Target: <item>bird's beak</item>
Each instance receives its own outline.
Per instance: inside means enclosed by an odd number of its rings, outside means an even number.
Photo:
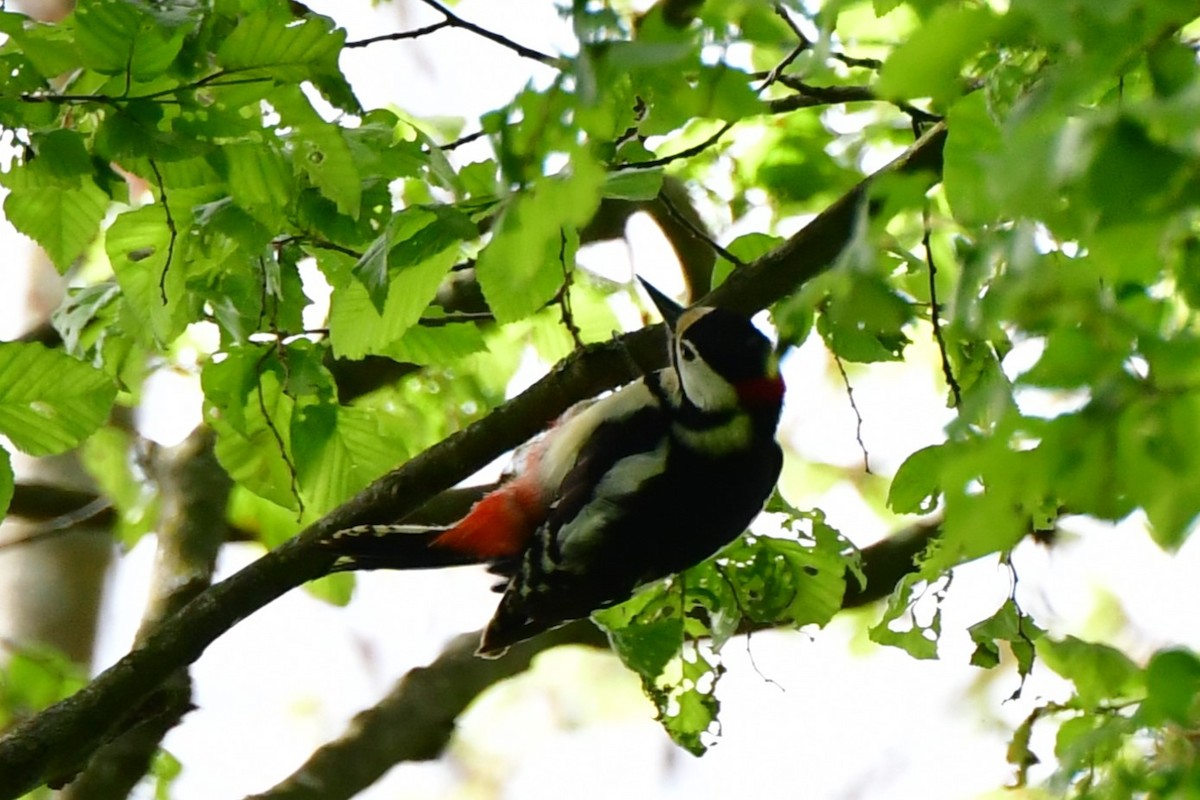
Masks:
[[[639,276],[639,280],[647,292],[669,328],[674,331],[678,320],[685,310],[685,308],[676,303],[644,279]]]

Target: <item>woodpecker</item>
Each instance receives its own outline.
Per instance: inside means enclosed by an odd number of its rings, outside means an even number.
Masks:
[[[682,307],[643,280],[669,331],[669,365],[598,399],[584,401],[568,410],[551,428],[516,453],[514,474],[476,504],[462,520],[444,529],[403,525],[366,525],[337,532],[328,542],[339,555],[333,569],[419,568],[484,563],[502,580],[494,588],[503,595],[477,651],[484,656],[500,656],[510,645],[629,598],[638,587],[680,572],[706,559],[740,535],[760,511],[778,479],[783,456],[775,438],[784,390],[771,342],[743,315],[711,306]]]

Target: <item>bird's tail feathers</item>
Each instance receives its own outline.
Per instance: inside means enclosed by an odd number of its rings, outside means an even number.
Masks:
[[[383,569],[420,569],[475,564],[480,563],[480,559],[474,555],[445,547],[435,546],[437,538],[447,531],[449,527],[393,524],[358,525],[338,531],[327,539],[327,546],[338,555],[331,572]]]

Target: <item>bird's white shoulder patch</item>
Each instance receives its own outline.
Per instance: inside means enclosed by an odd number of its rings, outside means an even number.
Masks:
[[[628,385],[609,395],[572,407],[560,419],[545,435],[545,441],[538,449],[535,468],[539,471],[539,485],[558,487],[572,467],[579,452],[601,424],[626,418],[647,407],[655,405],[657,401],[643,380]]]

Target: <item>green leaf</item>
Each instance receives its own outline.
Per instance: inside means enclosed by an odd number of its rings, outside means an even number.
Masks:
[[[336,58],[345,42],[345,31],[333,27],[331,20],[313,15],[298,23],[268,12],[247,14],[221,44],[216,54],[217,62],[228,70],[247,70],[255,68],[276,68],[277,75],[292,74],[280,72],[278,68],[313,65]]]
[[[1028,770],[1033,766],[1040,763],[1039,758],[1033,752],[1030,747],[1033,725],[1037,722],[1039,714],[1035,712],[1026,717],[1014,732],[1006,750],[1006,761],[1017,768],[1016,788],[1023,787],[1026,783]]]
[[[966,64],[981,50],[996,28],[997,18],[994,11],[985,6],[962,6],[946,4],[940,7],[905,41],[890,54],[881,71],[876,90],[881,97],[905,100],[926,97],[940,103],[963,93],[962,72]]]
[[[373,480],[396,466],[406,456],[401,432],[391,417],[371,411],[325,404],[303,404],[293,416],[291,436],[299,483],[309,513],[322,514],[347,500]]]
[[[75,447],[96,429],[109,415],[116,393],[116,386],[104,373],[85,363],[36,343],[0,343],[0,431],[19,449],[33,456],[53,455]]]
[[[174,782],[182,772],[182,763],[166,750],[160,747],[154,755],[149,771],[154,783],[154,800],[169,800],[173,797],[172,788]]]
[[[23,645],[10,650],[0,671],[0,726],[8,727],[17,720],[25,718],[78,691],[87,683],[87,670],[83,665],[74,663],[59,651],[40,645]]]
[[[261,352],[254,348],[237,348],[226,355],[224,360],[208,362],[202,373],[202,387],[209,405],[205,416],[219,436],[214,449],[219,462],[236,482],[258,495],[285,508],[296,510],[301,506],[291,452],[290,437],[295,400],[284,391],[282,365],[275,359],[264,359]]]
[[[40,74],[39,78],[64,75],[82,66],[75,32],[67,25],[38,24],[22,13],[0,12],[0,31],[10,37],[18,46],[21,52]],[[35,88],[31,85],[22,88],[29,90]]]
[[[614,650],[626,666],[647,680],[656,681],[663,673],[669,663],[679,655],[683,639],[683,623],[681,615],[677,613],[677,599],[674,604],[662,594],[646,590],[623,604],[593,613],[592,618],[607,631]]]
[[[199,314],[200,299],[185,293],[187,258],[184,238],[178,238],[173,242],[164,207],[155,203],[117,215],[105,234],[105,248],[121,289],[125,308],[122,315],[130,322],[126,330],[136,334],[143,343],[173,341]],[[180,230],[187,220],[175,219],[176,229]]]
[[[120,294],[119,286],[114,281],[106,281],[89,286],[68,288],[66,298],[52,316],[53,325],[62,338],[64,348],[68,354],[85,360],[87,352],[103,338],[113,324],[113,310],[117,305]]]
[[[1018,673],[1022,686],[1032,670],[1034,655],[1034,644],[1044,633],[1032,620],[1021,611],[1013,600],[1008,599],[993,616],[969,627],[968,631],[977,648],[969,661],[973,665],[989,669],[998,665],[1000,659],[999,640],[1008,642],[1018,665]],[[1012,697],[1017,698],[1021,692],[1019,687]]]
[[[181,50],[185,37],[193,26],[177,24],[187,19],[177,12],[172,15],[176,24],[169,26],[161,25],[162,11],[158,15],[148,10],[154,7],[117,0],[79,0],[74,13],[76,40],[84,63],[90,68],[105,74],[128,74],[138,80],[147,80],[159,76],[169,67]]]
[[[937,647],[941,632],[941,616],[940,601],[928,624],[922,623],[914,613],[913,607],[929,589],[919,573],[907,573],[890,596],[884,613],[879,623],[869,629],[869,636],[872,642],[899,647],[917,659],[936,659],[938,655]]]
[[[305,584],[305,589],[309,594],[334,606],[341,607],[348,605],[353,596],[356,583],[354,573],[343,572],[324,576]]]
[[[227,182],[235,202],[264,224],[271,224],[277,217],[278,212],[288,205],[292,195],[294,183],[289,165],[282,154],[267,143],[235,142],[222,147],[228,170]]]
[[[607,173],[601,190],[603,197],[633,201],[647,201],[655,199],[661,190],[664,174],[661,168],[639,170],[626,170]]]
[[[359,216],[362,194],[362,180],[346,141],[338,125],[321,119],[298,87],[287,87],[271,94],[271,102],[280,114],[283,124],[293,129],[289,139],[294,149],[293,162],[322,193],[336,204],[340,213],[355,217]]]
[[[894,288],[875,276],[861,275],[845,275],[839,280],[817,319],[817,330],[833,352],[846,360],[865,363],[883,361],[900,360],[910,341],[904,329],[913,320],[913,309],[910,302],[898,294]]]
[[[961,99],[950,108],[947,117],[948,133],[944,151],[943,183],[948,201],[956,219],[966,224],[985,223],[1001,215],[1003,207],[997,199],[1000,192],[996,172],[999,168],[998,152],[1002,152],[1003,134],[992,114],[984,92],[975,92]]]
[[[1083,641],[1073,636],[1068,636],[1060,640],[1043,637],[1037,641],[1037,651],[1048,668],[1074,683],[1080,703],[1086,708],[1093,709],[1106,702],[1125,700],[1138,694],[1144,687],[1141,671],[1125,654],[1111,646]]]
[[[678,684],[666,691],[660,693],[654,698],[659,709],[660,720],[674,742],[696,756],[702,755],[708,750],[702,735],[710,733],[719,711],[720,705],[715,693],[716,683],[724,672],[724,667],[707,659],[698,649],[680,659],[683,674]]]
[[[383,234],[353,268],[356,279],[338,287],[332,300],[329,324],[334,351],[339,357],[359,358],[371,353],[383,353],[420,319],[449,270],[459,259],[462,237],[475,230],[458,211],[442,208],[434,210],[415,208],[397,215]],[[381,290],[387,293],[381,309],[375,301]]]
[[[922,448],[910,454],[901,465],[892,479],[887,502],[890,509],[897,514],[926,514],[932,512],[936,506],[941,491],[940,468],[945,457],[948,445],[940,444]]]
[[[573,171],[569,176],[545,178],[538,181],[531,190],[512,198],[496,223],[492,239],[479,255],[476,268],[479,281],[489,305],[499,322],[506,323],[527,317],[539,309],[553,297],[563,281],[563,268],[559,256],[563,248],[566,228],[576,229],[588,223],[598,206],[605,173],[593,159],[578,155],[572,163]]]
[[[67,189],[55,186],[14,187],[4,203],[5,216],[18,230],[36,241],[45,251],[59,271],[65,273],[96,237],[110,202],[110,197],[89,178],[80,182],[79,187]]]
[[[381,353],[399,362],[426,365],[441,365],[450,364],[462,358],[486,350],[487,346],[482,333],[476,325],[467,323],[453,323],[432,327],[416,325],[408,329],[401,337],[382,348]]]
[[[1147,695],[1139,710],[1139,716],[1152,725],[1160,725],[1166,720],[1190,729],[1198,716],[1197,695],[1200,691],[1200,659],[1193,652],[1182,649],[1170,649],[1156,652],[1146,667],[1145,676]]]
[[[373,241],[368,249],[354,266],[352,273],[368,291],[372,303],[378,312],[383,313],[390,282],[393,275],[391,256],[393,248],[397,243],[409,240],[437,220],[438,216],[433,210],[420,207],[413,207],[403,210],[392,216],[385,231]]]

